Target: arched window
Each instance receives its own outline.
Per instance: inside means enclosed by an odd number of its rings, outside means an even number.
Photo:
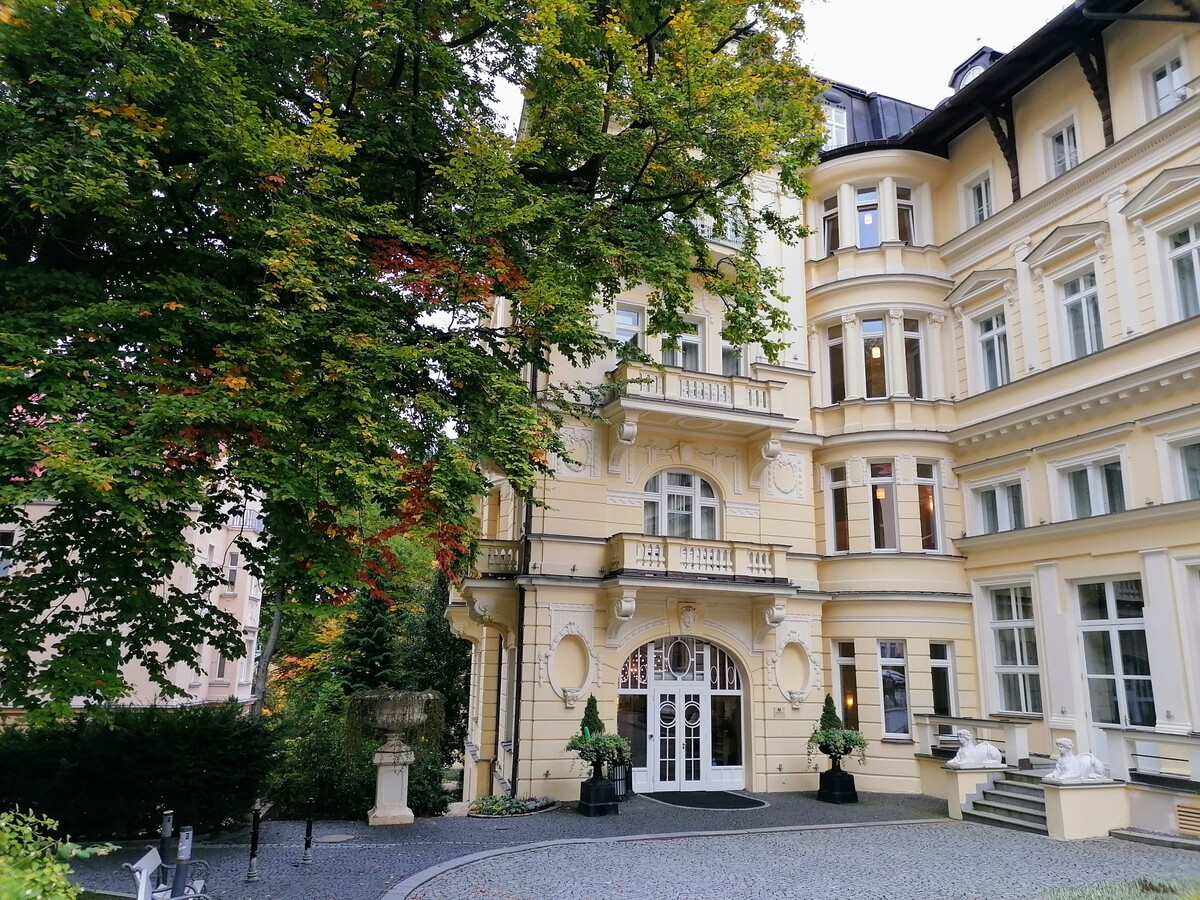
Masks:
[[[644,533],[648,535],[716,539],[718,530],[718,498],[711,484],[697,475],[687,472],[670,471],[658,473],[648,480],[645,486],[644,515]]]

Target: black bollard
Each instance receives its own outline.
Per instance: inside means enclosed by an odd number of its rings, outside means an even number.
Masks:
[[[191,826],[180,828],[178,846],[171,892],[171,897],[182,897],[187,895],[188,889],[193,830]]]
[[[166,887],[165,873],[171,864],[171,856],[169,852],[169,845],[173,832],[173,810],[164,810],[160,828],[159,853],[161,862],[157,874],[158,888]]]
[[[300,862],[303,865],[311,865],[313,861],[312,850],[313,818],[314,798],[309,798],[307,802],[307,813],[304,849]]]
[[[260,879],[257,870],[257,863],[259,835],[261,820],[261,808],[256,806],[253,810],[249,865],[243,881],[248,882],[256,882]]]

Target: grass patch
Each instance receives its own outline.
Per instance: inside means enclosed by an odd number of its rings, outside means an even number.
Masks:
[[[1200,900],[1200,879],[1176,880],[1138,879],[1133,881],[1094,884],[1083,887],[1057,890],[1043,895],[1041,900],[1159,900],[1171,900],[1176,897],[1182,900]]]

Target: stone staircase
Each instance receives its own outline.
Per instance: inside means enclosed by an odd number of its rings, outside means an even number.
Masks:
[[[1007,769],[982,787],[978,793],[970,796],[963,806],[963,819],[1006,828],[1040,834],[1048,834],[1042,777],[1049,773],[1050,769],[1035,769],[1027,770]]]

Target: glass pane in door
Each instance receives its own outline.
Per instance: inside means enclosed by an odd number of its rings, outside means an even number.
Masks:
[[[658,780],[664,782],[672,782],[676,780],[676,750],[678,727],[678,718],[674,694],[664,694],[659,696],[658,717]]]

